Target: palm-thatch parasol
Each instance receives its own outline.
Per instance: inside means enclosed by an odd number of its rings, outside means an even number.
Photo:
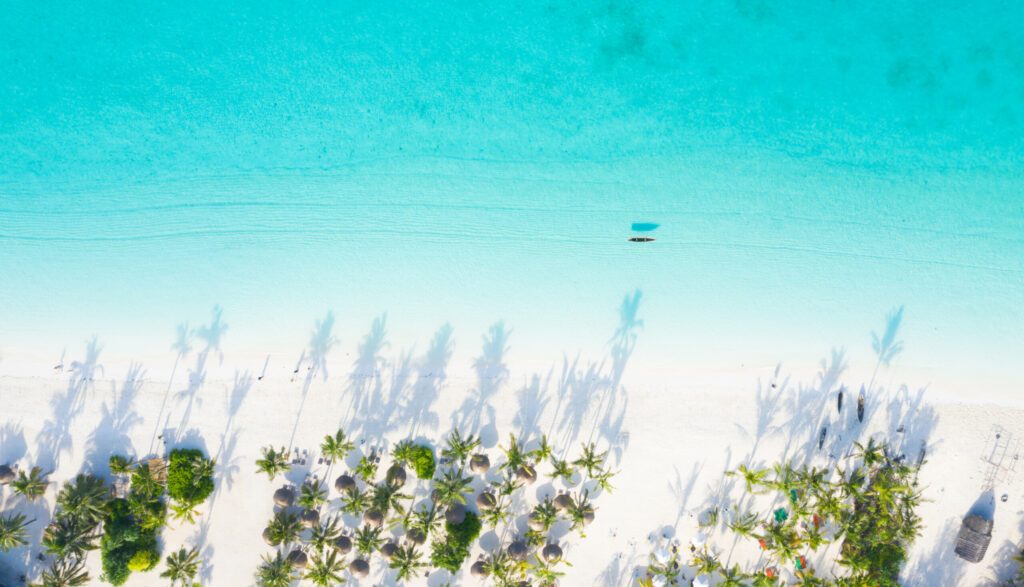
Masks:
[[[380,553],[382,557],[386,560],[390,560],[394,555],[398,549],[398,545],[390,541],[382,545],[380,549]]]
[[[524,560],[528,554],[529,550],[527,545],[524,541],[516,540],[509,544],[507,548],[507,552],[510,557],[517,560]]]
[[[426,534],[418,528],[412,528],[408,530],[405,536],[406,540],[411,543],[418,546],[422,546],[426,542],[427,538]]]
[[[314,509],[304,509],[301,513],[300,517],[301,521],[306,528],[312,528],[318,525],[320,520],[320,515],[318,511]]]
[[[583,514],[582,518],[582,522],[584,526],[589,526],[595,519],[595,513],[592,511],[588,511]]]
[[[287,559],[296,569],[304,569],[308,563],[308,558],[305,552],[300,549],[295,549],[288,554]]]
[[[12,482],[16,479],[16,474],[14,470],[11,466],[5,464],[0,466],[0,485],[6,485]]]
[[[270,546],[277,546],[272,536],[272,532],[270,527],[266,527],[262,533],[262,537],[265,542]]]
[[[290,507],[293,505],[295,498],[295,493],[290,487],[284,486],[275,491],[273,498],[276,505],[280,507]]]
[[[517,480],[527,484],[533,484],[537,479],[536,469],[532,465],[524,464],[517,469],[516,474]]]
[[[454,525],[460,524],[464,521],[466,514],[465,506],[461,504],[453,504],[448,507],[445,513],[445,517],[447,522]]]
[[[336,479],[335,488],[339,493],[348,493],[356,489],[356,483],[354,478],[347,474],[342,474]]]
[[[563,552],[561,548],[556,544],[552,543],[545,546],[542,551],[542,555],[545,560],[550,563],[560,560],[562,558]]]
[[[368,562],[362,559],[355,559],[349,566],[349,571],[355,578],[365,578],[369,573],[369,566]]]
[[[350,537],[343,535],[335,539],[333,543],[334,548],[341,554],[344,555],[348,553],[352,550],[352,542]]]
[[[478,560],[471,565],[471,575],[478,578],[486,578],[489,574],[486,565],[484,561]]]
[[[369,510],[364,513],[363,518],[364,523],[373,527],[379,528],[383,525],[384,517],[382,513],[376,510]]]
[[[545,522],[541,515],[537,512],[531,512],[528,518],[528,525],[530,529],[535,531],[540,532],[544,531],[545,527]]]
[[[492,510],[497,504],[497,500],[493,493],[487,492],[483,492],[477,496],[475,501],[477,506],[480,510]]]
[[[575,503],[572,497],[567,493],[563,493],[556,496],[553,501],[555,508],[559,511],[563,511],[574,507]]]
[[[479,474],[485,474],[490,469],[490,462],[488,456],[485,454],[480,453],[472,455],[470,462],[470,468],[472,472]]]
[[[396,463],[389,468],[386,474],[386,479],[389,484],[395,486],[400,486],[406,484],[407,476],[405,469]]]

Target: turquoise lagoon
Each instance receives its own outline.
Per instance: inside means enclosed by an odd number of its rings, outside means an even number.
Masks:
[[[1018,402],[1022,377],[1015,366],[1024,354],[1024,32],[1024,4],[1015,1],[778,3],[759,0],[684,2],[466,2],[46,3],[7,1],[0,30],[0,374],[46,373],[65,351],[72,360],[92,335],[101,342],[109,376],[117,363],[143,359],[152,376],[170,368],[177,324],[202,324],[219,304],[230,327],[224,343],[225,366],[290,368],[316,321],[333,312],[341,370],[376,316],[386,314],[392,349],[424,347],[441,324],[453,325],[457,352],[451,371],[468,376],[483,333],[498,320],[510,330],[509,362],[541,368],[579,352],[597,357],[614,331],[622,297],[639,289],[644,327],[630,370],[632,385],[670,391],[721,383],[722,373],[751,384],[780,362],[811,370],[834,346],[847,348],[852,366],[871,372],[870,337],[893,307],[906,307],[895,376],[953,399]],[[653,243],[627,243],[636,222],[658,223]]]

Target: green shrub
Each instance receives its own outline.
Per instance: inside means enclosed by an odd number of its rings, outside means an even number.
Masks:
[[[394,454],[394,458],[398,461],[402,462],[413,468],[417,477],[421,479],[431,479],[435,471],[435,460],[433,449],[427,445],[415,444],[407,440],[401,442],[395,447]]]
[[[475,513],[466,511],[465,519],[459,524],[446,523],[446,537],[444,541],[435,541],[432,546],[431,563],[436,567],[443,568],[453,573],[457,573],[470,554],[470,547],[480,534],[481,528],[481,522]]]
[[[133,554],[128,563],[128,568],[132,571],[138,572],[147,571],[155,567],[158,559],[154,557],[153,553],[148,550],[139,550]]]
[[[192,505],[201,503],[207,499],[214,489],[213,472],[213,462],[205,458],[201,451],[196,449],[174,449],[171,453],[168,471],[167,490],[170,497],[176,501]]]

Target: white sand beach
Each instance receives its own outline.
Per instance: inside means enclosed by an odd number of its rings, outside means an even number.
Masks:
[[[855,439],[884,438],[914,460],[925,445],[928,461],[921,470],[923,534],[914,545],[901,579],[908,586],[992,585],[1016,572],[1011,559],[1024,531],[1024,473],[1014,460],[1024,438],[1024,411],[984,403],[981,392],[973,403],[933,402],[921,382],[901,381],[900,357],[881,367],[869,392],[863,424],[857,423],[851,390],[843,413],[837,413],[835,392],[843,385],[852,390],[869,381],[875,365],[847,365],[842,352],[825,349],[819,369],[806,357],[793,358],[802,366],[791,370],[782,356],[778,365],[752,366],[731,374],[707,372],[655,386],[635,383],[634,364],[644,357],[642,317],[625,312],[608,345],[596,345],[591,355],[556,357],[543,369],[508,361],[517,336],[499,326],[455,348],[450,330],[440,329],[431,342],[408,353],[412,341],[390,341],[381,327],[355,344],[336,344],[329,330],[316,329],[301,365],[275,358],[266,363],[238,363],[222,351],[217,327],[201,330],[188,351],[163,357],[175,375],[171,381],[149,377],[149,364],[105,364],[99,347],[70,351],[61,372],[0,378],[0,405],[5,406],[0,438],[0,461],[54,470],[45,501],[30,505],[4,487],[3,510],[23,511],[39,521],[30,527],[34,546],[53,507],[57,485],[85,470],[107,475],[107,457],[114,453],[145,457],[179,446],[201,448],[217,460],[216,490],[195,525],[172,523],[163,533],[164,552],[193,544],[201,550],[203,586],[251,585],[261,555],[269,551],[260,534],[273,512],[272,493],[280,485],[255,472],[261,446],[276,445],[309,452],[307,463],[288,472],[287,481],[299,484],[308,473],[324,478],[329,468],[318,463],[318,442],[340,425],[357,440],[357,452],[389,447],[407,437],[440,446],[453,424],[480,435],[492,460],[501,455],[496,445],[513,433],[529,443],[546,433],[557,452],[592,440],[612,454],[614,492],[595,492],[596,519],[583,538],[558,525],[552,531],[569,561],[562,585],[630,586],[655,549],[676,539],[685,546],[698,531],[697,519],[710,505],[733,506],[737,481],[722,474],[740,463],[769,463],[786,459],[828,468],[843,464]],[[971,565],[952,555],[960,520],[990,487],[996,499],[992,545],[983,563]],[[515,503],[513,528],[525,529],[525,515],[539,498],[561,487],[546,482],[542,465],[540,482]],[[758,560],[756,545],[711,537],[723,560],[747,564]],[[36,575],[42,568],[34,547],[15,550],[3,559],[9,573]],[[478,584],[465,570],[455,577],[438,570],[413,585]],[[377,556],[363,585],[393,585],[393,575]],[[991,451],[997,426],[1010,449],[1000,468],[982,459]],[[471,557],[509,539],[485,530]],[[128,586],[157,585],[156,573],[134,573]],[[99,576],[99,553],[88,556],[93,576]],[[822,424],[830,429],[822,450],[817,447]],[[417,500],[426,497],[426,484],[414,482]],[[328,511],[337,507],[337,493],[331,487]]]

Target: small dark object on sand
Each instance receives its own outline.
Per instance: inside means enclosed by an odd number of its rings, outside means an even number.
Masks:
[[[862,386],[858,399],[857,412],[858,421],[863,422],[865,406],[865,392]]]
[[[837,399],[837,410],[841,415],[842,410],[845,387],[841,387],[838,392]]]
[[[628,238],[628,242],[641,243],[651,242],[657,240],[653,237],[647,237],[636,236]]]
[[[818,445],[819,450],[822,450],[827,434],[827,426],[823,426],[820,433]]]

